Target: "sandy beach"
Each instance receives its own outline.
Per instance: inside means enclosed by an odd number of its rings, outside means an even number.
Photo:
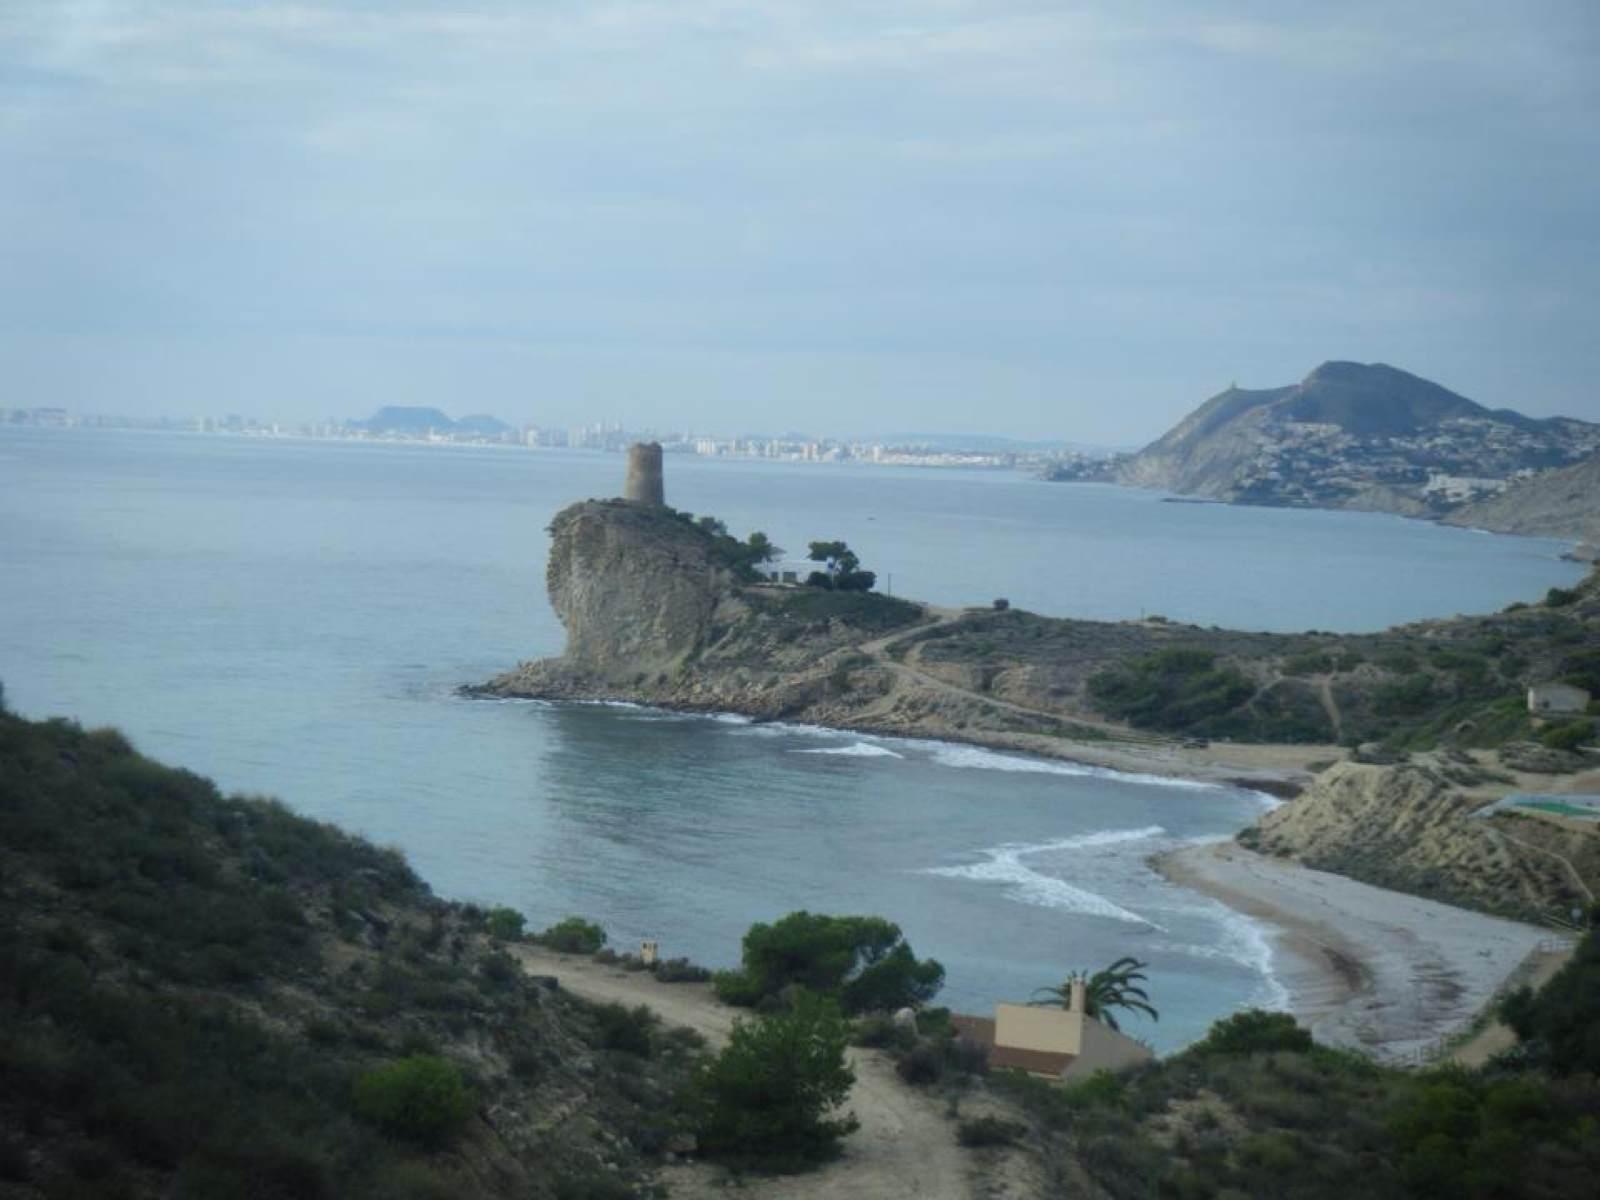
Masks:
[[[1376,887],[1257,854],[1231,842],[1193,846],[1156,859],[1153,865],[1172,882],[1197,890],[1266,923],[1273,933],[1274,966],[1290,997],[1290,1009],[1320,1042],[1359,1049],[1389,1062],[1411,1062],[1468,1025],[1501,986],[1553,933],[1547,930]]]

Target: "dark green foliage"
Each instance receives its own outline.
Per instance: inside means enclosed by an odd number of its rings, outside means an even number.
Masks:
[[[699,1139],[705,1153],[738,1164],[774,1171],[796,1171],[835,1156],[840,1139],[858,1127],[853,1116],[834,1116],[846,1099],[855,1077],[845,1058],[849,1028],[832,1001],[802,992],[788,1012],[736,1023],[727,1048],[702,1068],[694,1088],[700,1108]]]
[[[1587,649],[1564,656],[1560,666],[1560,672],[1564,682],[1583,688],[1600,697],[1600,649]]]
[[[1113,1009],[1122,1009],[1147,1015],[1153,1020],[1159,1020],[1159,1014],[1149,1001],[1148,993],[1139,985],[1147,981],[1144,968],[1148,965],[1130,956],[1123,956],[1107,967],[1086,976],[1069,976],[1062,984],[1038,989],[1032,1003],[1070,1009],[1075,979],[1081,979],[1084,987],[1084,1005],[1086,1013],[1113,1029],[1120,1028]]]
[[[486,916],[485,925],[490,936],[500,941],[518,941],[522,938],[526,922],[524,915],[512,908],[502,906],[491,909]]]
[[[880,633],[912,624],[924,616],[922,607],[910,602],[872,592],[839,592],[818,588],[790,589],[772,596],[766,606],[785,618],[818,624],[840,622],[864,633]]]
[[[1233,666],[1216,666],[1216,652],[1198,647],[1173,647],[1135,660],[1126,666],[1098,672],[1088,680],[1089,693],[1103,712],[1142,728],[1182,730],[1209,735],[1223,732],[1222,718],[1254,695],[1255,686]]]
[[[784,550],[771,542],[765,533],[758,531],[752,533],[746,541],[741,541],[730,534],[724,522],[717,518],[709,516],[696,517],[690,512],[670,510],[672,516],[699,531],[706,539],[711,557],[732,572],[735,577],[746,582],[752,582],[760,579],[759,567],[782,556]]]
[[[1313,1044],[1310,1033],[1299,1026],[1290,1014],[1251,1009],[1230,1016],[1213,1024],[1206,1037],[1191,1048],[1191,1053],[1210,1054],[1245,1054],[1287,1051],[1296,1052],[1309,1050]]]
[[[946,1065],[944,1043],[931,1039],[916,1039],[896,1056],[896,1071],[903,1081],[914,1086],[928,1085],[938,1082],[943,1076]]]
[[[875,585],[875,573],[860,569],[858,556],[842,541],[812,541],[808,547],[808,559],[825,564],[824,571],[813,572],[806,578],[809,586],[846,592],[870,592]]]
[[[656,961],[651,971],[657,980],[664,983],[696,983],[710,981],[713,973],[708,969],[692,962],[686,958],[681,957]]]
[[[1586,719],[1577,719],[1562,724],[1549,727],[1540,733],[1539,740],[1546,747],[1559,750],[1573,750],[1594,740],[1595,732],[1594,722]]]
[[[1549,608],[1563,607],[1573,604],[1580,598],[1581,593],[1576,589],[1553,587],[1548,590],[1544,603]]]
[[[617,1051],[642,1058],[649,1058],[653,1053],[652,1030],[657,1022],[655,1014],[646,1006],[640,1005],[631,1009],[621,1004],[598,1005],[594,1010],[597,1032],[595,1044],[598,1048]]]
[[[1026,1127],[1020,1123],[991,1115],[960,1121],[957,1130],[957,1140],[960,1145],[970,1148],[976,1148],[1013,1145],[1025,1135]]]
[[[906,1050],[915,1045],[918,1036],[914,1030],[897,1022],[888,1013],[873,1013],[857,1019],[853,1024],[852,1044],[866,1048]]]
[[[1519,1035],[1527,1059],[1557,1074],[1592,1073],[1600,1076],[1600,931],[1592,930],[1583,937],[1569,963],[1536,995],[1525,987],[1508,996],[1502,1007],[1502,1018]]]
[[[570,916],[544,930],[536,939],[542,945],[561,952],[583,954],[593,954],[601,950],[607,940],[607,935],[600,925],[578,916]]]
[[[918,961],[897,925],[879,917],[825,915],[794,912],[774,923],[753,925],[743,939],[742,967],[736,972],[719,972],[714,982],[719,998],[734,1004],[757,1004],[794,986],[837,998],[847,1013],[894,1009],[926,1003],[943,984],[944,970],[934,959]]]
[[[1453,1068],[1428,1074],[1408,1083],[1389,1120],[1401,1177],[1413,1195],[1479,1197],[1566,1195],[1574,1168],[1591,1171],[1600,1166],[1600,1136],[1595,1136],[1600,1100],[1591,1088],[1584,1092],[1555,1089],[1532,1077],[1484,1077]]]
[[[354,1085],[355,1112],[389,1133],[429,1148],[444,1147],[459,1131],[472,1112],[472,1100],[457,1067],[441,1057],[416,1055],[379,1067],[360,1075]]]
[[[435,1090],[381,1073],[398,1057],[434,1059],[464,1043],[473,1056],[476,1093],[526,1109],[528,1082],[563,1068],[552,1042],[592,1027],[564,994],[539,996],[511,957],[483,937],[484,914],[435,900],[398,855],[300,817],[275,802],[221,796],[206,780],[140,759],[120,734],[0,715],[0,1178],[45,1162],[35,1181],[43,1195],[349,1198],[508,1194],[508,1184],[464,1182],[450,1157],[419,1166],[416,1143],[446,1129],[456,1088]],[[627,1090],[607,1073],[589,1079],[577,1099],[617,1136],[605,1144],[634,1180],[638,1152],[670,1113],[671,1082],[689,1073],[686,1049],[629,1064]],[[484,1161],[513,1152],[496,1143]],[[637,1081],[664,1073],[650,1091]]]
[[[1417,673],[1380,687],[1374,694],[1372,701],[1373,710],[1380,716],[1393,716],[1414,715],[1424,712],[1434,701],[1436,695],[1432,677],[1426,674]]]

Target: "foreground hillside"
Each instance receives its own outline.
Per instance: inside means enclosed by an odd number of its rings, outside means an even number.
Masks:
[[[263,800],[222,796],[208,780],[143,759],[113,730],[86,731],[67,721],[33,723],[0,711],[0,1197],[556,1197],[629,1195],[674,1128],[672,1097],[686,1069],[682,1043],[626,1014],[598,1008],[534,982],[486,935],[484,912],[436,899],[398,856]]]

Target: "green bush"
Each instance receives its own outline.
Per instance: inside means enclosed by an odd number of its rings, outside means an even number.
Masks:
[[[1546,728],[1539,736],[1540,743],[1549,748],[1559,750],[1574,750],[1594,739],[1594,724],[1585,718]]]
[[[653,1050],[651,1031],[657,1021],[655,1014],[646,1006],[641,1004],[632,1009],[616,1002],[599,1006],[595,1010],[598,1048],[617,1051],[643,1058],[651,1057]]]
[[[436,1056],[416,1055],[376,1068],[357,1077],[354,1090],[355,1112],[392,1135],[435,1149],[449,1143],[462,1127],[472,1111],[472,1100],[458,1069],[447,1060]]]
[[[835,1003],[828,999],[801,992],[789,1012],[735,1023],[727,1048],[700,1069],[694,1088],[701,1148],[709,1155],[749,1166],[778,1171],[795,1171],[836,1156],[840,1140],[858,1127],[854,1116],[833,1116],[846,1099],[855,1077],[845,1058],[849,1030]]]
[[[1014,1145],[1026,1132],[1026,1126],[991,1114],[959,1122],[957,1130],[957,1140],[960,1145],[970,1148]]]
[[[1575,603],[1580,597],[1579,590],[1553,587],[1547,592],[1544,603],[1547,608],[1564,607]]]
[[[742,966],[737,972],[720,972],[713,981],[718,997],[730,1004],[759,1004],[794,986],[837,997],[847,1013],[895,1009],[927,1003],[943,984],[944,968],[935,960],[917,960],[897,925],[880,917],[832,916],[798,911],[770,924],[753,924],[742,942]]]
[[[889,1014],[875,1013],[857,1019],[853,1024],[852,1044],[866,1048],[905,1050],[915,1044],[917,1036],[913,1030],[896,1022]]]
[[[599,924],[588,921],[578,916],[570,916],[544,930],[537,938],[538,942],[547,947],[561,952],[583,954],[593,954],[601,950],[607,940],[606,932]]]
[[[1205,1038],[1190,1047],[1192,1052],[1203,1054],[1248,1054],[1281,1051],[1308,1051],[1313,1044],[1310,1033],[1299,1026],[1290,1014],[1251,1009],[1214,1022]]]
[[[1203,732],[1225,732],[1216,722],[1253,696],[1256,687],[1235,667],[1216,665],[1216,652],[1198,647],[1173,647],[1091,675],[1088,681],[1088,693],[1106,715],[1127,720],[1136,727]]]
[[[499,941],[520,941],[523,935],[525,926],[525,918],[523,914],[512,908],[501,906],[490,910],[486,918],[485,924],[490,936]]]
[[[943,1045],[930,1039],[918,1039],[896,1056],[896,1071],[903,1081],[914,1086],[936,1083],[942,1078],[945,1066],[945,1057]]]
[[[688,958],[681,957],[657,961],[652,970],[653,975],[661,983],[696,983],[709,981],[712,977],[712,972],[708,969],[692,962]]]

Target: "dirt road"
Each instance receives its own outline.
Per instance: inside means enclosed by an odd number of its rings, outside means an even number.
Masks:
[[[954,1122],[946,1117],[940,1101],[901,1082],[887,1057],[874,1051],[852,1049],[849,1053],[857,1078],[848,1104],[860,1122],[860,1129],[846,1140],[842,1159],[800,1177],[746,1178],[738,1192],[751,1200],[828,1200],[835,1197],[858,1197],[867,1200],[969,1200],[975,1194],[974,1161],[956,1144]],[[715,1047],[725,1043],[738,1012],[717,1002],[706,984],[662,984],[644,972],[629,972],[577,956],[556,954],[536,947],[518,946],[513,951],[530,973],[557,976],[563,988],[590,1000],[649,1006],[668,1023],[696,1029]],[[674,1198],[726,1198],[726,1174],[720,1168],[698,1163],[667,1167],[662,1175]]]

